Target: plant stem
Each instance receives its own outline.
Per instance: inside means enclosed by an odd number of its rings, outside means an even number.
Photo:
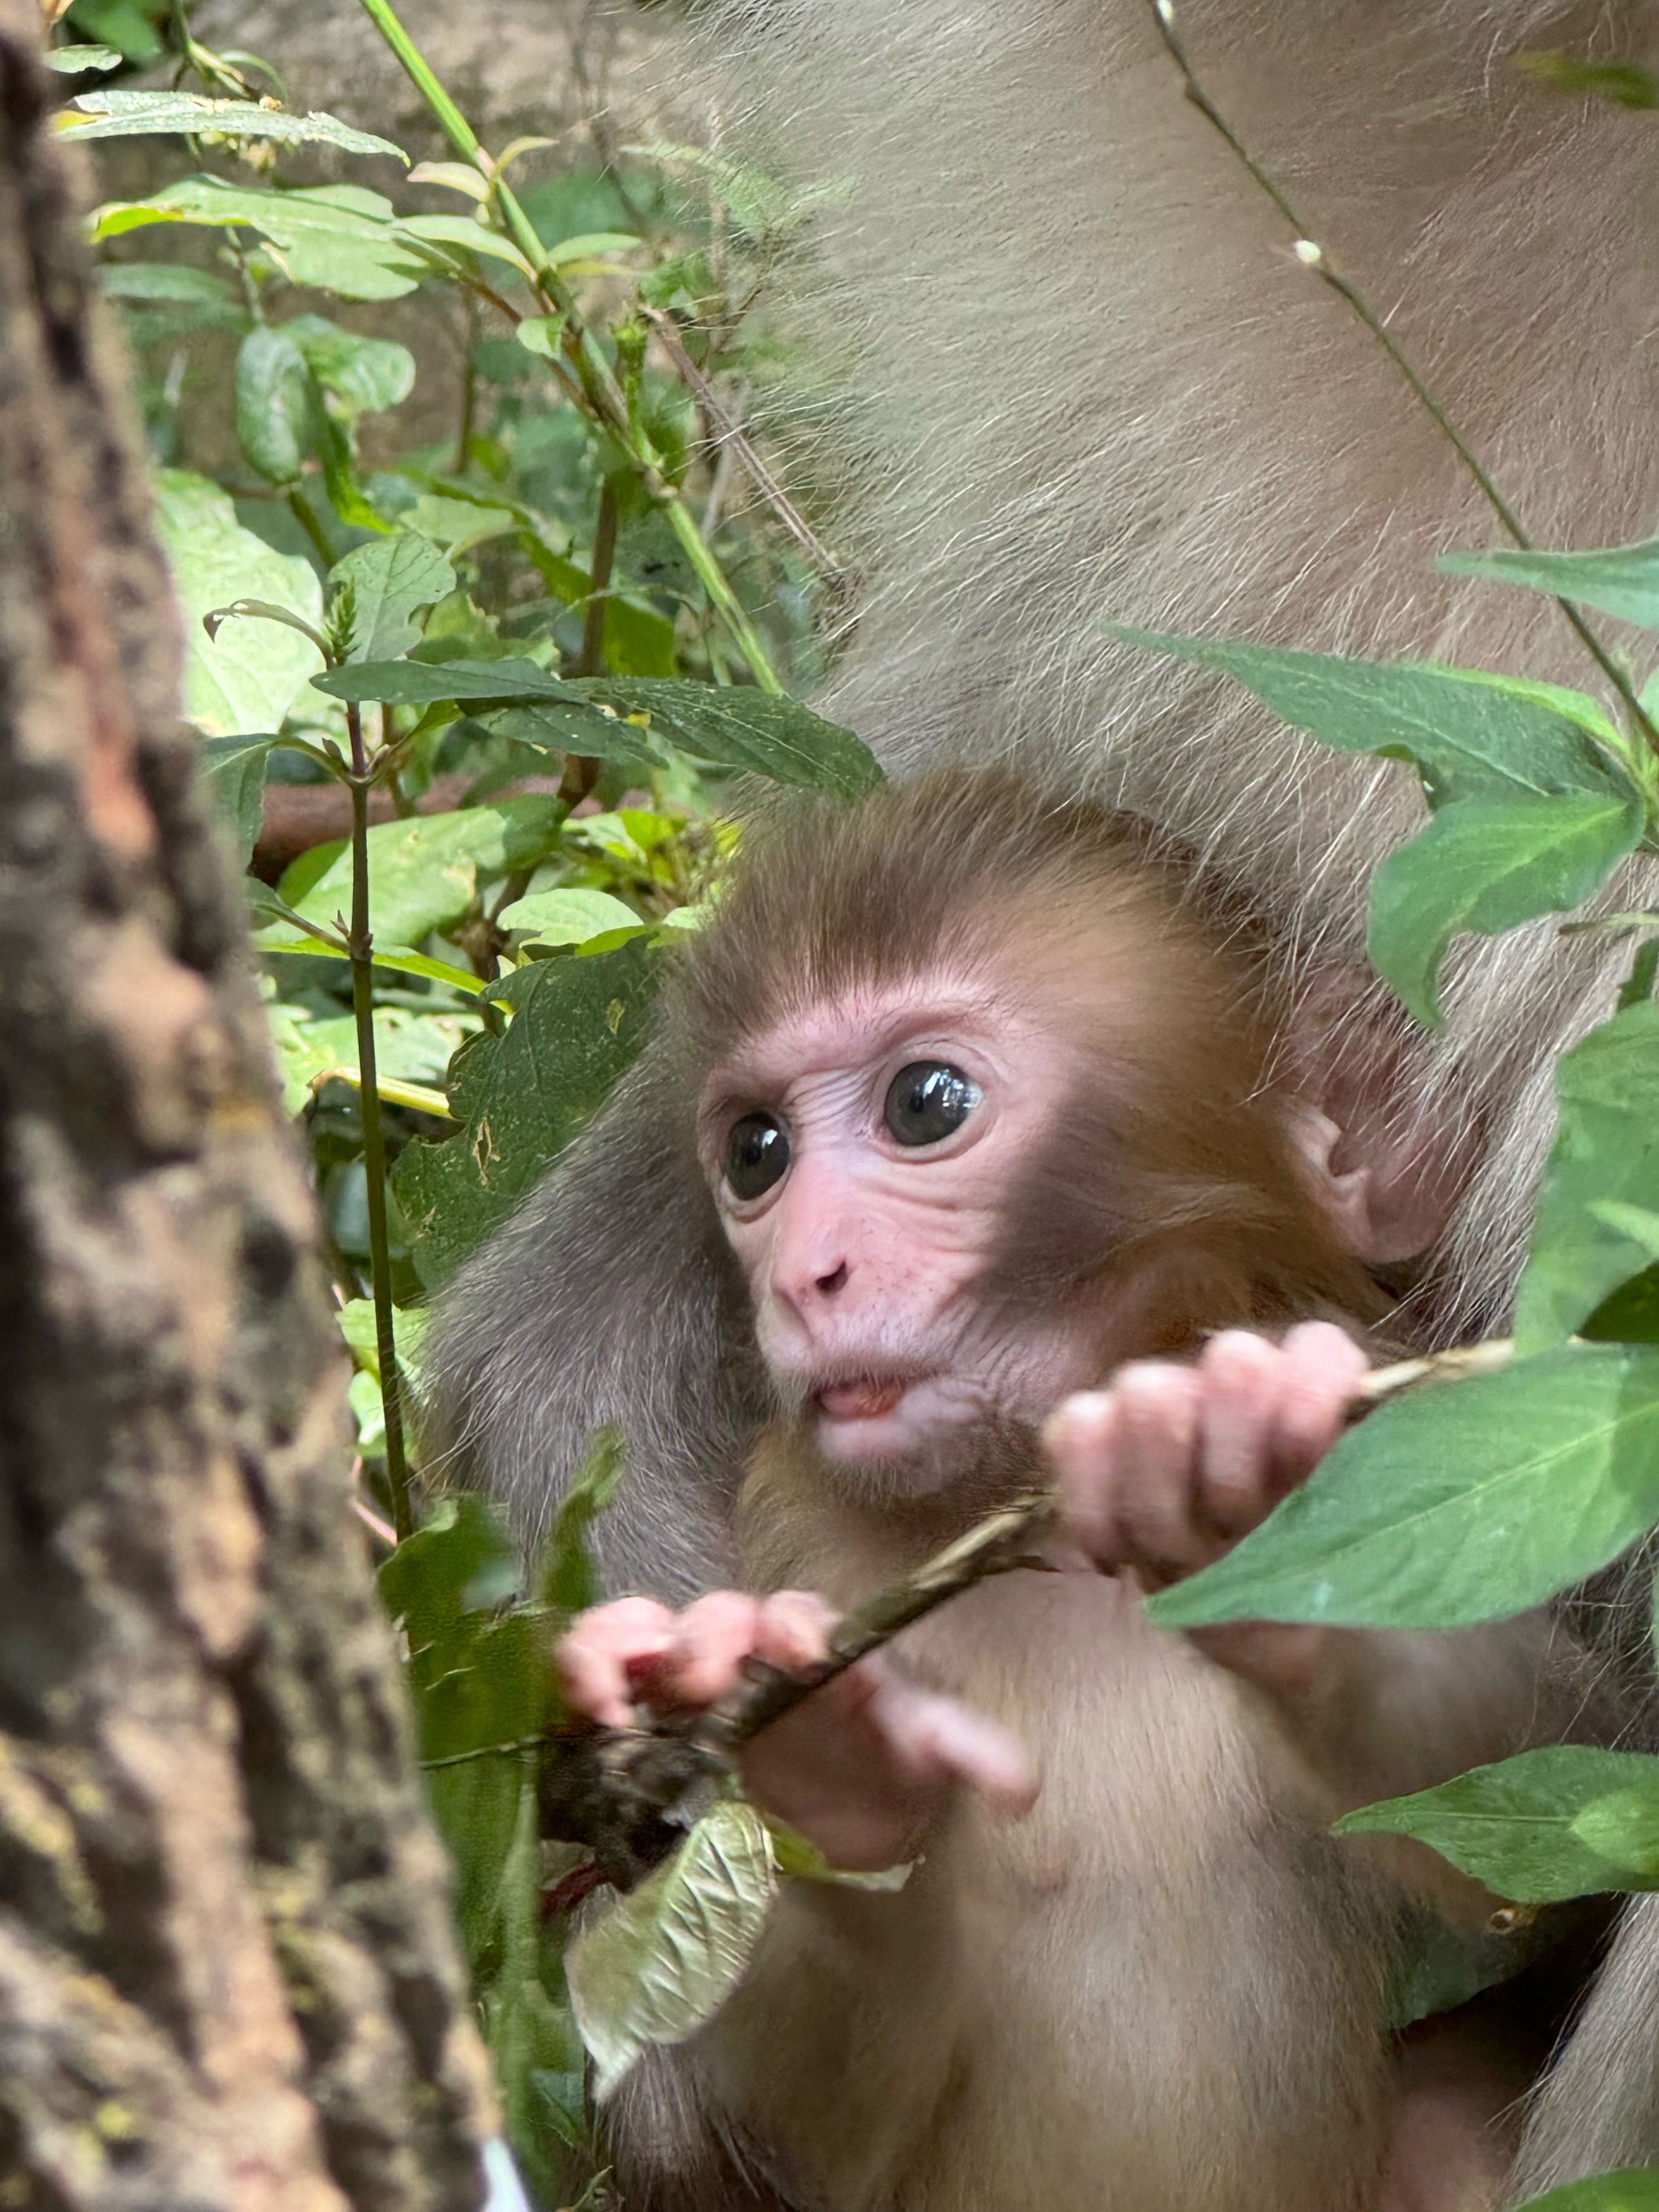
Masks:
[[[590,566],[590,596],[585,613],[582,641],[575,673],[580,677],[596,677],[605,672],[604,637],[618,529],[618,507],[614,489],[608,477],[602,485],[599,503],[592,553]]]
[[[660,507],[710,599],[725,620],[758,689],[777,696],[784,690],[764,646],[678,489],[663,477],[660,457],[630,415],[625,397],[574,295],[549,261],[546,248],[514,192],[497,173],[490,156],[403,25],[390,0],[361,0],[362,5],[425,100],[456,151],[490,181],[491,201],[503,232],[526,258],[535,273],[534,286],[547,309],[562,318],[562,345],[588,410],[612,433],[628,454],[649,495]]]
[[[1159,36],[1181,74],[1187,98],[1212,127],[1295,234],[1297,258],[1339,296],[1364,327],[1454,453],[1513,543],[1523,550],[1535,550],[1529,534],[1442,403],[1356,285],[1331,263],[1322,246],[1314,240],[1281,186],[1257,160],[1202,86],[1175,25],[1172,0],[1151,0]],[[1571,602],[1558,596],[1555,603],[1603,676],[1614,690],[1636,730],[1658,756],[1659,734],[1626,672]]]
[[[352,895],[348,941],[360,1076],[371,1279],[385,1431],[386,1468],[394,1528],[400,1541],[414,1532],[412,1499],[403,1429],[401,1383],[395,1345],[386,1182],[386,1170],[373,1018],[373,942],[369,909],[368,800],[373,781],[367,758],[359,705],[347,704],[350,752]]]
[[[287,504],[303,530],[325,570],[332,567],[336,557],[314,510],[302,491],[296,485],[287,492]]]

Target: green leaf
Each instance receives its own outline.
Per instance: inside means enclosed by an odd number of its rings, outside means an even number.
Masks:
[[[792,700],[745,687],[720,688],[679,679],[567,679],[553,677],[529,660],[451,661],[436,664],[386,662],[335,670],[318,679],[318,688],[347,701],[417,704],[464,701],[503,708],[524,702],[649,716],[654,732],[700,762],[854,798],[880,781],[880,769],[861,740]]]
[[[495,660],[452,659],[435,664],[398,659],[337,669],[317,679],[317,689],[349,702],[423,705],[441,702],[483,702],[503,708],[526,700],[580,705],[586,703],[571,686],[526,658]]]
[[[61,74],[77,74],[90,70],[106,70],[120,67],[126,58],[123,54],[106,46],[88,43],[68,45],[48,51],[41,57],[47,68]]]
[[[564,757],[574,754],[600,759],[617,765],[649,770],[661,767],[661,754],[651,743],[648,732],[638,726],[589,705],[538,704],[486,712],[477,716],[493,733]]]
[[[1476,1769],[1434,1788],[1361,1808],[1335,1822],[1334,1833],[1387,1832],[1413,1836],[1503,1897],[1531,1903],[1558,1901],[1611,1889],[1659,1886],[1659,1761],[1639,1754],[1570,1745],[1547,1747]],[[1610,1805],[1623,1808],[1618,1819],[1607,1817]]]
[[[267,758],[275,739],[268,734],[210,738],[203,741],[200,774],[214,805],[236,841],[240,863],[246,868],[262,826],[264,781]]]
[[[441,814],[410,817],[374,826],[368,832],[371,928],[394,946],[412,944],[459,921],[470,910],[480,883],[539,862],[556,840],[566,811],[556,798],[532,795]],[[343,851],[292,905],[303,918],[328,926],[350,905],[351,869],[349,851]]]
[[[413,355],[400,343],[349,331],[320,316],[307,314],[291,318],[281,328],[299,348],[319,385],[333,398],[348,417],[386,410],[406,399],[413,387],[416,368]]]
[[[314,645],[300,634],[272,623],[246,620],[226,622],[210,641],[201,627],[204,616],[245,596],[284,604],[315,627],[322,621],[321,591],[315,572],[307,559],[280,554],[238,523],[230,499],[208,479],[183,471],[161,471],[155,479],[156,524],[181,605],[186,649],[184,689],[185,714],[209,737],[267,734],[277,729],[322,658]]]
[[[99,270],[101,286],[108,296],[132,301],[221,305],[230,304],[234,297],[226,281],[213,272],[181,263],[148,262],[104,263]]]
[[[1659,2212],[1659,2168],[1624,2169],[1562,2186],[1529,2202],[1521,2212]]]
[[[1561,694],[1430,664],[1378,663],[1254,645],[1157,634],[1106,624],[1107,634],[1130,643],[1224,672],[1243,684],[1282,719],[1339,751],[1364,751],[1411,762],[1419,769],[1432,806],[1470,798],[1546,796],[1571,791],[1624,797],[1631,788],[1627,777],[1589,742],[1584,721],[1560,710]],[[1607,726],[1595,702],[1585,702],[1595,724]]]
[[[308,1103],[315,1079],[330,1069],[357,1070],[358,1051],[354,1017],[350,1013],[318,1017],[307,1006],[277,1001],[269,1010],[288,1112],[297,1113]],[[441,1083],[452,1056],[478,1030],[477,1018],[443,1012],[419,1013],[403,1008],[380,1006],[374,1014],[378,1071],[382,1081],[399,1080],[429,1085]],[[322,949],[307,940],[303,949],[314,953]]]
[[[1646,811],[1634,791],[1629,793],[1570,792],[1549,797],[1469,798],[1444,805],[1417,837],[1389,855],[1373,874],[1367,944],[1372,962],[1414,1016],[1430,1026],[1440,1025],[1437,976],[1452,938],[1461,931],[1494,936],[1547,912],[1571,910],[1589,897],[1642,838]]]
[[[322,143],[349,153],[390,155],[407,164],[408,158],[397,145],[320,113],[301,115],[248,101],[220,99],[175,90],[156,92],[104,88],[76,96],[73,103],[88,119],[65,118],[59,125],[63,136],[79,140],[138,135],[209,135],[240,140],[265,140],[283,143]]]
[[[501,927],[528,932],[539,942],[557,945],[580,945],[620,929],[637,931],[652,927],[620,899],[601,890],[574,888],[533,894],[513,902],[495,917]]]
[[[356,1366],[379,1381],[380,1365],[375,1310],[372,1298],[353,1298],[337,1310],[335,1318]],[[393,1308],[393,1334],[399,1365],[412,1377],[418,1376],[421,1347],[424,1342],[428,1318],[428,1310],[422,1308]]]
[[[234,381],[236,431],[244,455],[253,470],[269,483],[284,486],[297,481],[314,444],[314,387],[306,357],[285,329],[257,324],[245,337],[238,353]]]
[[[439,213],[403,218],[398,225],[402,234],[417,247],[447,247],[484,255],[509,264],[531,283],[535,279],[536,269],[515,244],[495,229],[469,216]]]
[[[788,696],[775,696],[749,687],[718,688],[688,680],[585,679],[568,687],[583,698],[624,714],[648,714],[653,732],[699,763],[755,773],[774,781],[852,799],[868,792],[882,781],[881,770],[866,745],[850,732],[823,720]]]
[[[1557,1066],[1558,1127],[1540,1190],[1530,1251],[1517,1294],[1514,1333],[1519,1350],[1534,1352],[1578,1332],[1605,1300],[1655,1257],[1628,1216],[1613,1210],[1617,1205],[1659,1213],[1659,1002],[1646,1001],[1626,1009],[1573,1048]]]
[[[454,588],[454,574],[447,557],[434,544],[410,530],[401,530],[353,550],[329,574],[331,595],[349,585],[353,596],[353,618],[348,658],[351,661],[380,661],[402,653],[422,635],[415,614],[434,605]]]
[[[1551,552],[1511,550],[1459,553],[1443,556],[1436,565],[1444,572],[1481,576],[1589,606],[1645,629],[1659,629],[1659,538],[1626,546],[1575,552]]]
[[[452,963],[401,946],[376,945],[373,954],[372,967],[394,974],[408,974],[438,982],[476,998],[486,988],[480,977]],[[260,938],[260,950],[269,955],[294,955],[349,959],[347,949],[307,936],[289,940],[267,935]]]
[[[532,962],[496,987],[492,995],[514,1010],[505,1036],[481,1036],[461,1054],[450,1072],[450,1106],[467,1126],[443,1143],[415,1142],[405,1146],[392,1172],[392,1185],[412,1237],[415,1261],[428,1285],[441,1280],[504,1218],[597,1108],[642,1042],[656,964],[641,939],[583,958]]]
[[[179,180],[143,201],[108,204],[94,215],[94,237],[100,240],[161,222],[250,228],[264,239],[276,263],[290,282],[362,300],[386,300],[410,293],[429,270],[397,233],[391,202],[366,188],[344,185],[296,189],[255,188],[199,175]]]
[[[914,1868],[911,1862],[878,1870],[855,1872],[835,1867],[815,1845],[789,1826],[769,1814],[763,1815],[776,1872],[787,1877],[877,1893],[894,1893],[906,1887]]]
[[[586,1465],[563,1494],[533,1580],[541,1603],[561,1622],[599,1602],[605,1593],[588,1538],[594,1521],[611,1506],[627,1474],[621,1435],[611,1428],[597,1435]]]
[[[426,492],[421,495],[403,517],[406,525],[453,551],[459,551],[517,528],[517,517],[508,507],[478,500],[466,500]]]
[[[1540,1352],[1494,1374],[1415,1393],[1383,1406],[1345,1436],[1311,1478],[1224,1559],[1151,1601],[1148,1613],[1161,1626],[1187,1628],[1224,1620],[1253,1619],[1352,1626],[1450,1628],[1506,1617],[1535,1606],[1608,1564],[1659,1519],[1659,1352],[1635,1347],[1576,1345]]]
[[[683,2042],[717,2010],[743,1976],[760,1938],[776,1882],[764,1823],[752,1807],[734,1802],[719,1805],[695,1827],[679,1853],[579,1936],[567,1958],[567,1973],[577,2023],[597,2069],[596,2094],[602,2100],[611,2096],[645,2048]]]

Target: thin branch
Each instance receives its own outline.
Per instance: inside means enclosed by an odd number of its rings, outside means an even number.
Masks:
[[[1528,533],[1444,406],[1358,289],[1330,259],[1323,246],[1313,239],[1282,187],[1259,162],[1202,85],[1176,27],[1173,0],[1150,0],[1158,34],[1181,74],[1187,98],[1207,120],[1293,233],[1297,258],[1334,291],[1363,325],[1456,456],[1513,543],[1523,550],[1535,550]],[[1654,753],[1659,756],[1659,734],[1626,672],[1571,601],[1558,597],[1555,602],[1602,675],[1614,689],[1633,726]]]

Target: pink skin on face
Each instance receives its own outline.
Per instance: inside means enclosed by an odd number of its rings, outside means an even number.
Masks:
[[[817,1443],[831,1462],[888,1469],[911,1489],[949,1480],[951,1432],[977,1429],[993,1410],[1035,1420],[1092,1370],[1086,1345],[1060,1331],[992,1345],[975,1330],[977,1285],[1011,1186],[1030,1147],[1042,1143],[1073,1071],[1050,1019],[1045,1023],[983,978],[965,974],[952,984],[894,987],[806,1011],[753,1041],[709,1079],[700,1118],[701,1151],[729,1239],[750,1280],[761,1352],[787,1395],[799,1392],[815,1409]],[[946,1062],[971,1081],[980,1096],[962,1127],[937,1145],[904,1146],[883,1119],[889,1085],[907,1065]],[[778,1182],[752,1201],[736,1198],[720,1171],[732,1124],[756,1109],[775,1115],[788,1136],[789,1167]]]
[[[956,989],[879,993],[805,1013],[766,1035],[711,1079],[702,1121],[702,1152],[732,1244],[750,1279],[762,1349],[781,1385],[808,1395],[825,1458],[914,1491],[949,1480],[957,1442],[994,1412],[1047,1421],[1043,1444],[1058,1481],[1066,1536],[1080,1564],[1164,1583],[1206,1565],[1255,1526],[1331,1448],[1367,1363],[1340,1328],[1305,1323],[1277,1344],[1237,1330],[1215,1337],[1194,1364],[1139,1362],[1121,1370],[1108,1390],[1079,1390],[1092,1355],[1079,1333],[992,1346],[973,1333],[977,1279],[1026,1147],[1042,1143],[1069,1072],[1054,1030],[966,978]],[[1000,1726],[910,1681],[896,1662],[878,1654],[817,1693],[749,1747],[744,1770],[750,1793],[846,1868],[878,1868],[907,1856],[959,1785],[1011,1815],[1030,1805],[1035,1782],[1023,1750]],[[832,1614],[819,1597],[715,1592],[678,1614],[646,1599],[624,1599],[583,1616],[561,1646],[562,1684],[573,1708],[613,1726],[628,1723],[635,1701],[695,1710],[738,1688],[748,1658],[800,1668],[823,1654]],[[950,1062],[981,1094],[962,1127],[936,1146],[902,1147],[882,1119],[888,1086],[900,1068],[925,1059]],[[1318,1669],[1325,1632],[1249,1626],[1207,1633],[1211,1656],[1273,1687],[1301,1687]],[[720,1169],[732,1122],[757,1108],[775,1115],[791,1143],[788,1170],[767,1192],[746,1203],[720,1190]]]

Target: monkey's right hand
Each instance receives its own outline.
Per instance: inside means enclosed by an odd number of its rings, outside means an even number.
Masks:
[[[976,1790],[994,1809],[1012,1818],[1028,1810],[1036,1796],[1036,1777],[1024,1749],[1005,1729],[958,1703],[915,1684],[886,1654],[876,1653],[825,1684],[746,1745],[740,1758],[744,1787],[754,1802],[806,1836],[833,1865],[848,1871],[877,1871],[915,1856],[929,1828],[962,1785]],[[699,1711],[742,1687],[750,1659],[787,1670],[805,1670],[824,1656],[836,1610],[814,1593],[783,1592],[763,1598],[718,1590],[678,1613],[647,1598],[627,1597],[584,1613],[560,1642],[556,1660],[564,1696],[573,1710],[607,1726],[637,1726],[637,1702],[664,1711]]]

